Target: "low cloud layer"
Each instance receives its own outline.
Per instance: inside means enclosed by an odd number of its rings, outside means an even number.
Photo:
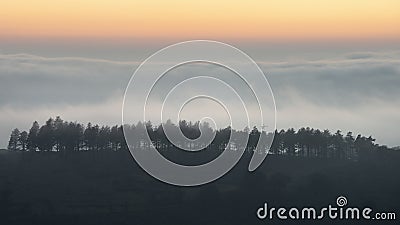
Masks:
[[[400,52],[355,52],[319,60],[292,60],[285,62],[257,62],[267,75],[275,96],[277,107],[277,128],[309,126],[318,128],[339,129],[375,136],[379,142],[391,146],[400,145],[397,134],[397,127],[400,121],[399,111],[400,111]],[[90,121],[101,124],[116,124],[121,122],[122,97],[127,84],[138,62],[124,62],[83,58],[45,58],[28,54],[0,55],[0,147],[6,147],[10,130],[16,127],[28,130],[33,120],[37,120],[42,123],[50,116],[60,115],[67,120],[86,123]],[[189,71],[193,71],[193,65],[171,73],[172,80],[181,80]],[[210,70],[210,66],[196,66],[196,72],[206,74]],[[220,75],[229,79],[230,74],[221,70]],[[191,89],[187,89],[182,95],[189,95]]]

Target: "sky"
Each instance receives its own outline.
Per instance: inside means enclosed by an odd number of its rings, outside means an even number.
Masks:
[[[49,117],[60,115],[66,120],[86,123],[90,121],[101,124],[121,124],[121,109],[123,93],[133,72],[142,61],[159,49],[177,42],[195,39],[209,39],[225,42],[241,49],[253,58],[265,73],[274,92],[277,109],[277,128],[309,126],[322,129],[350,131],[376,137],[379,143],[394,146],[400,145],[398,138],[400,82],[400,2],[395,0],[369,1],[365,0],[345,1],[310,1],[196,1],[69,1],[6,1],[0,9],[0,148],[6,147],[9,134],[13,128],[29,129],[34,119],[42,123]],[[207,73],[207,68],[199,67],[197,72]],[[174,72],[176,77],[183,76],[183,70]]]
[[[87,37],[100,38],[108,37],[116,39],[123,37],[190,39],[214,39],[218,38],[263,40],[267,39],[278,40],[288,40],[349,39],[395,39],[399,37],[400,31],[398,24],[400,20],[399,8],[400,4],[397,0],[383,0],[379,1],[359,0],[348,1],[344,0],[329,1],[325,0],[312,0],[292,1],[288,0],[272,1],[213,1],[209,0],[201,1],[185,1],[181,0],[161,1],[109,1],[89,0],[84,2],[76,0],[61,0],[56,2],[48,0],[30,1],[15,0],[3,2],[1,11],[2,21],[0,27],[2,37],[11,37],[19,36],[36,38],[40,37],[79,38]]]

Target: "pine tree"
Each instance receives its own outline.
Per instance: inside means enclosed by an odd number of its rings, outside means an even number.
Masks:
[[[20,150],[25,151],[26,151],[27,147],[27,145],[28,133],[25,131],[23,131],[22,133],[21,131],[18,141],[19,147],[20,145],[22,149]]]
[[[19,145],[20,133],[19,129],[15,128],[11,133],[9,142],[8,147],[9,150],[14,150],[12,151],[19,150]]]
[[[27,140],[27,147],[29,150],[30,151],[35,152],[38,146],[38,135],[40,128],[40,127],[37,121],[35,121],[32,126],[29,132]]]

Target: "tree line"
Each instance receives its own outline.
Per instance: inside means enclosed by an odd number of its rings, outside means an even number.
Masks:
[[[260,132],[255,126],[251,131],[248,127],[243,130],[234,130],[229,127],[222,129],[214,130],[206,123],[181,121],[176,125],[168,121],[155,127],[150,121],[144,123],[140,122],[134,125],[99,126],[88,122],[86,126],[77,122],[71,122],[65,121],[58,116],[54,119],[50,118],[41,127],[36,120],[29,131],[21,131],[17,128],[12,131],[9,140],[8,149],[15,151],[42,152],[64,152],[89,151],[114,151],[127,150],[128,146],[124,137],[124,131],[133,137],[130,142],[132,148],[139,148],[144,149],[154,146],[161,151],[182,147],[198,147],[219,150],[245,148],[248,152],[257,151],[261,153],[267,153],[281,155],[324,158],[349,159],[356,160],[361,157],[380,151],[389,150],[386,146],[375,144],[375,139],[370,136],[366,137],[359,134],[355,137],[351,131],[344,134],[339,130],[332,134],[329,130],[320,130],[307,127],[296,130],[292,128],[285,130],[275,131],[275,134]],[[180,129],[188,139],[181,140],[176,146],[170,142],[164,132],[163,126],[169,126],[176,130]],[[200,130],[215,137],[209,145],[200,142],[196,143],[187,140],[195,139],[200,136]],[[235,145],[235,140],[229,142],[230,135],[238,137],[249,136],[246,146]],[[139,129],[146,129],[151,141],[140,135]],[[261,143],[256,147],[261,134],[267,142]],[[272,140],[274,136],[272,144],[269,149],[268,140]]]

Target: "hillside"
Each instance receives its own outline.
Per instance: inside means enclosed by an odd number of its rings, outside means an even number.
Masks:
[[[334,203],[339,195],[347,196],[350,205],[369,206],[377,209],[399,212],[400,204],[395,196],[400,196],[400,158],[398,152],[390,152],[368,161],[360,161],[308,158],[274,155],[269,155],[260,169],[250,174],[246,169],[251,154],[246,154],[235,168],[225,176],[213,183],[198,187],[186,188],[173,186],[157,181],[140,169],[127,151],[79,152],[65,155],[52,152],[34,153],[8,151],[0,155],[0,216],[5,224],[112,224],[161,224],[165,221],[176,221],[176,224],[249,224],[266,223],[257,219],[254,212],[266,201],[271,204],[289,206],[298,206],[311,205],[316,207]],[[274,220],[267,223],[288,224],[284,221]],[[342,224],[338,219],[334,224]]]

